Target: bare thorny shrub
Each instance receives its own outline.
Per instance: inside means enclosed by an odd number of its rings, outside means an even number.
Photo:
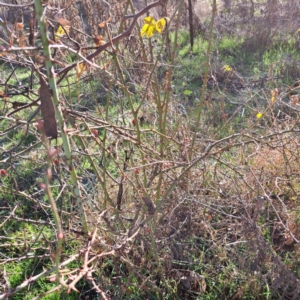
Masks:
[[[285,299],[297,299],[299,292],[298,273],[299,237],[299,172],[297,87],[293,89],[293,98],[286,102],[292,90],[288,87],[276,93],[276,99],[270,100],[275,90],[264,90],[266,105],[263,109],[263,119],[254,118],[258,107],[250,88],[248,94],[222,128],[226,135],[213,134],[197,106],[195,114],[187,115],[182,113],[182,105],[172,90],[173,67],[176,62],[176,36],[169,45],[170,49],[164,48],[171,34],[176,35],[180,22],[183,7],[181,1],[170,1],[164,9],[171,19],[169,30],[161,38],[162,44],[140,38],[138,23],[131,28],[134,16],[123,18],[124,15],[134,15],[134,7],[130,1],[115,2],[91,1],[76,3],[72,1],[49,1],[45,6],[54,76],[46,72],[48,60],[46,45],[41,46],[42,31],[32,4],[24,1],[25,7],[12,7],[2,20],[1,60],[8,73],[1,80],[1,162],[0,206],[4,212],[1,216],[1,264],[34,261],[20,285],[10,287],[6,268],[1,272],[3,284],[0,300],[15,294],[30,286],[33,290],[38,279],[45,278],[47,282],[58,282],[45,293],[76,290],[93,299],[98,294],[105,299],[122,299],[134,295],[193,299],[212,291],[211,279],[223,275],[217,295],[240,300],[251,292],[262,297],[269,289],[271,297],[280,296]],[[230,135],[232,120],[245,108],[255,113],[248,117],[247,126]],[[207,90],[205,85],[203,102],[209,110],[212,90]],[[59,26],[63,26],[68,33],[60,37],[54,36]],[[22,71],[29,73],[23,82],[19,78]],[[127,30],[131,30],[119,39],[115,36]],[[143,4],[143,15],[150,10]],[[14,233],[21,230],[25,233],[21,236]],[[228,289],[236,281],[235,290]],[[156,8],[165,1],[157,1]],[[59,96],[55,103],[55,89]]]

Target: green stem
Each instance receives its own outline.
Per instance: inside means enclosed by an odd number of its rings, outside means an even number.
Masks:
[[[52,62],[51,54],[49,45],[49,41],[47,35],[47,25],[45,21],[44,14],[44,10],[42,5],[41,0],[35,0],[35,8],[42,41],[45,60],[45,65],[49,81],[50,88],[52,92],[52,97],[55,110],[55,114],[63,143],[64,152],[66,157],[66,161],[71,175],[72,191],[78,204],[80,212],[80,216],[84,232],[87,233],[88,232],[86,218],[81,195],[77,178],[76,170],[73,165],[72,158],[71,149],[69,141],[65,128],[64,120],[59,101],[59,97],[55,78],[55,74]]]
[[[45,190],[48,196],[53,216],[55,221],[57,233],[57,245],[55,254],[56,276],[57,282],[59,282],[60,278],[59,267],[62,253],[62,249],[63,245],[64,235],[62,226],[61,221],[57,207],[56,203],[53,197],[51,188],[50,183],[52,175],[52,159],[49,154],[51,150],[47,138],[46,138],[43,133],[43,138],[45,146],[48,152],[48,158],[47,169],[45,179],[46,188]]]

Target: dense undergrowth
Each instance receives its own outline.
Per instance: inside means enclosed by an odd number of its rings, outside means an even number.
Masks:
[[[297,23],[284,23],[283,7],[288,15],[290,7],[279,1],[277,9],[282,14],[276,23],[263,9],[264,1],[257,2],[254,14],[251,6],[239,2],[229,10],[206,4],[207,10],[202,26],[194,36],[194,44],[191,50],[189,31],[183,21],[186,14],[183,1],[170,1],[162,17],[168,15],[170,23],[164,34],[157,34],[149,39],[140,37],[142,22],[136,25],[129,38],[116,41],[93,58],[85,59],[100,47],[96,38],[85,33],[92,32],[96,21],[89,18],[85,28],[80,28],[76,20],[68,33],[55,40],[48,57],[46,47],[37,36],[35,46],[25,51],[14,47],[29,47],[19,41],[24,34],[15,28],[21,22],[17,18],[14,27],[4,24],[15,37],[11,44],[1,44],[0,108],[2,113],[0,125],[0,242],[0,299],[165,299],[298,299],[300,286],[299,243],[300,234],[299,177],[299,40]],[[121,8],[112,0],[111,5],[116,5],[113,18],[107,22],[103,13],[102,27],[97,29],[103,36],[103,44],[128,28],[131,21],[122,22],[116,17],[120,8],[123,15],[128,15],[134,12],[129,0]],[[46,98],[54,101],[58,137],[51,140],[46,137],[52,117],[37,108]],[[48,9],[46,15],[55,33],[62,24],[54,14],[58,11]],[[63,17],[70,21],[76,13],[76,6],[66,2]],[[54,81],[46,70],[53,63]],[[81,43],[82,51],[75,51],[74,41]],[[51,91],[43,86],[41,77],[49,83]],[[24,10],[24,31],[29,29]],[[57,9],[58,3],[49,1],[48,5]],[[92,44],[96,49],[83,49]],[[158,12],[149,11],[157,19]],[[265,29],[252,34],[255,28]],[[295,4],[293,11],[300,8]]]

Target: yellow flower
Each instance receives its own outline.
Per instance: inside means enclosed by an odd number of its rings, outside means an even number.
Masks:
[[[145,18],[144,19],[144,24],[141,30],[141,36],[142,36],[146,35],[149,39],[155,32],[163,33],[166,27],[168,22],[169,22],[169,18],[163,18],[157,21],[153,18],[153,17],[149,16]]]
[[[257,112],[256,118],[259,119],[264,115],[260,112],[258,114]]]
[[[224,70],[228,72],[232,71],[232,69],[229,65],[225,65],[223,68]]]
[[[64,28],[60,25],[57,30],[55,34],[55,35],[59,37],[62,36],[66,35],[66,33],[69,33],[70,29],[71,26],[64,26],[65,29],[62,29]]]
[[[146,35],[149,39],[155,33],[156,27],[156,21],[150,16],[146,16],[148,17],[144,18],[144,24],[141,30],[141,36],[142,36]]]
[[[166,18],[163,18],[159,20],[156,23],[156,27],[155,25],[156,30],[160,33],[163,33],[166,27],[167,23],[169,20],[169,19],[165,17]]]

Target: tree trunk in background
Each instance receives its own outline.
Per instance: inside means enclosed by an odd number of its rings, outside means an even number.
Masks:
[[[191,50],[193,50],[194,41],[193,24],[193,16],[192,5],[191,0],[188,0],[188,4],[189,16],[189,24],[190,38]]]
[[[224,0],[224,4],[225,8],[229,10],[231,7],[231,0]]]

